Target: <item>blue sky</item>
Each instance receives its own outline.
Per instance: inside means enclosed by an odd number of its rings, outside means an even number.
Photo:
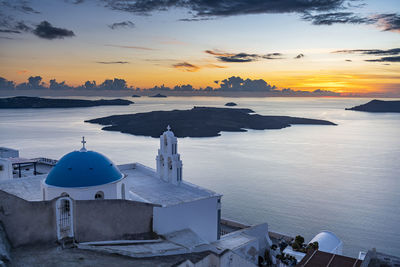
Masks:
[[[324,89],[340,92],[399,92],[399,60],[379,61],[385,54],[366,54],[362,52],[331,53],[338,50],[388,50],[398,48],[400,43],[400,2],[395,0],[358,1],[344,0],[325,0],[336,5],[328,10],[317,11],[313,8],[288,13],[289,7],[296,7],[304,0],[284,0],[278,10],[262,5],[272,0],[260,1],[226,1],[228,15],[195,16],[198,9],[183,2],[177,7],[164,5],[170,1],[153,1],[166,11],[158,11],[150,6],[147,15],[138,14],[137,10],[124,11],[125,7],[116,10],[110,7],[125,2],[120,0],[87,0],[75,5],[73,1],[55,0],[17,1],[3,0],[1,9],[0,42],[0,76],[18,83],[23,82],[30,76],[40,75],[45,82],[54,78],[72,85],[79,85],[88,80],[102,81],[107,78],[124,78],[130,85],[143,88],[163,84],[170,86],[189,83],[196,87],[212,86],[215,80],[221,80],[231,76],[239,76],[243,78],[262,79],[279,87],[305,90]],[[350,13],[343,19],[356,18],[358,22],[337,23],[334,19],[331,24],[313,25],[313,21],[301,19],[306,15]],[[223,60],[221,55],[205,53],[206,49],[230,56],[241,53],[256,55],[247,61],[237,62]],[[55,36],[38,35],[35,31],[42,21],[48,21],[50,30],[59,29],[67,31]],[[382,19],[364,22],[382,14],[391,15],[392,30],[385,31]],[[267,60],[261,56],[272,53],[280,53],[279,59]],[[31,28],[23,31],[16,28],[16,22],[22,22]],[[215,5],[206,6],[212,12],[220,12]],[[125,26],[110,28],[113,23],[125,23]],[[191,21],[179,21],[192,18],[209,20]],[[301,59],[294,59],[298,54],[304,54]],[[138,1],[128,0],[132,5]],[[208,1],[197,1],[202,5]],[[27,12],[26,6],[33,9]],[[74,34],[68,36],[68,30]],[[400,54],[393,53],[394,58]]]

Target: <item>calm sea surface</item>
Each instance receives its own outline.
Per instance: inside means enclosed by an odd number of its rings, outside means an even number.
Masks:
[[[226,102],[233,101],[240,107],[250,108],[262,115],[286,115],[330,120],[339,126],[294,126],[279,130],[251,130],[245,133],[223,133],[219,138],[179,138],[178,150],[183,158],[184,179],[223,194],[222,211],[224,217],[248,223],[268,222],[271,230],[295,235],[300,234],[308,241],[321,230],[333,230],[344,242],[344,254],[356,257],[359,250],[366,250],[375,247],[380,251],[399,256],[400,252],[400,114],[389,113],[377,114],[343,110],[344,108],[368,102],[371,99],[315,98],[250,98],[170,97],[165,99],[143,98],[133,99],[136,103],[130,106],[119,106],[61,109],[16,109],[0,110],[0,145],[19,149],[22,157],[48,157],[58,159],[66,153],[81,147],[81,136],[85,136],[88,148],[103,153],[117,163],[139,162],[154,167],[159,139],[102,131],[99,125],[84,123],[84,120],[110,115],[153,111],[191,108],[196,105],[222,107]]]

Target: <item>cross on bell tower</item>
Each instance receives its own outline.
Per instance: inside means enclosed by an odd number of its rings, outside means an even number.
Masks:
[[[79,150],[82,152],[86,152],[87,151],[85,147],[86,141],[85,142],[85,138],[86,137],[82,136],[82,142],[81,140],[82,146],[83,147]]]

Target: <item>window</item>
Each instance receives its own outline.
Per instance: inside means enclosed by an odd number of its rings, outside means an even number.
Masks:
[[[95,199],[97,200],[104,199],[104,193],[102,191],[98,191],[95,195]]]
[[[65,192],[64,192],[60,195],[63,197],[70,197],[68,196],[70,195]]]
[[[69,200],[62,200],[61,205],[62,212],[69,212],[70,210],[70,204]]]
[[[168,158],[168,166],[169,170],[172,170],[172,163],[171,158]]]

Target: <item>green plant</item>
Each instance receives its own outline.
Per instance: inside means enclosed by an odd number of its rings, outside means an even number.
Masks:
[[[302,247],[298,244],[300,243],[294,242],[292,243],[292,247],[294,250],[298,250]]]
[[[295,237],[295,241],[293,241],[297,243],[301,246],[302,246],[304,242],[304,237],[300,236],[302,235],[298,235]]]

